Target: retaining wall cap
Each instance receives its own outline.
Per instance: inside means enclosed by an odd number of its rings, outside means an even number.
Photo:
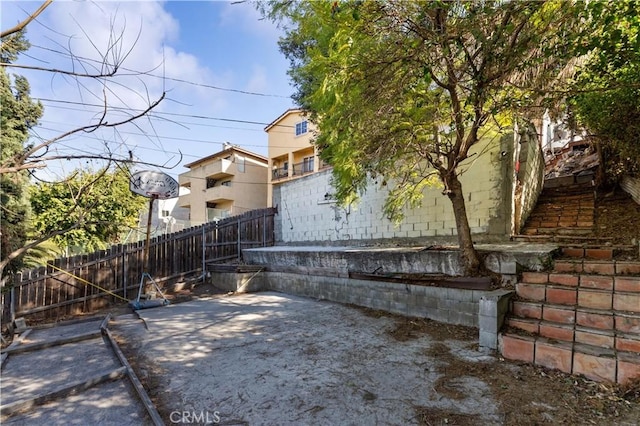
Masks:
[[[481,300],[498,300],[505,296],[507,296],[511,297],[515,292],[514,290],[502,289],[496,289],[498,290],[494,290],[486,292],[481,298]]]

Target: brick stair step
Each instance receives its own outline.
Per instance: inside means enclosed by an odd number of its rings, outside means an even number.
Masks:
[[[560,323],[555,323],[548,321],[541,321],[539,324],[539,335],[552,341],[561,341],[571,343],[573,343],[575,336],[575,330],[573,325],[562,324]]]
[[[568,257],[583,258],[595,259],[608,260],[612,260],[614,255],[614,248],[596,248],[574,247],[563,247],[561,250],[563,255]]]
[[[523,319],[533,319],[538,320],[542,319],[542,303],[531,302],[529,301],[524,301],[512,300],[510,310],[510,317],[514,318]]]
[[[562,246],[573,247],[578,244],[582,246],[592,244],[599,247],[601,244],[612,240],[614,237],[598,237],[574,235],[567,235],[545,234],[544,233],[538,234],[538,228],[528,228],[526,227],[522,229],[521,234],[514,234],[511,238],[516,241],[535,242],[545,241],[548,242],[556,242]]]
[[[598,381],[603,381],[616,382],[617,358],[617,354],[613,349],[598,347],[586,344],[578,344],[574,345],[572,373],[582,375],[590,379]]]
[[[640,377],[640,356],[636,353],[630,353],[621,351],[617,351],[617,383],[623,384],[628,382],[635,378]]]
[[[543,302],[551,304],[566,305],[574,305],[579,302],[577,298],[578,294],[577,288],[559,285],[555,285],[540,283],[520,282],[516,284],[516,295],[521,299],[536,302]],[[603,302],[600,300],[601,294],[584,294],[585,304],[584,307],[593,307],[600,308]],[[609,300],[611,301],[613,295],[609,291]]]
[[[614,349],[616,344],[616,336],[614,332],[610,330],[601,330],[585,327],[575,326],[575,342],[579,344],[587,344],[593,346],[611,349]]]
[[[619,292],[640,293],[640,276],[623,276],[617,275],[613,278],[614,282],[614,291]],[[640,311],[640,304],[637,310]]]
[[[535,232],[539,235],[544,234],[550,235],[575,236],[584,236],[592,233],[593,231],[592,227],[537,227]]]
[[[614,327],[617,332],[632,334],[640,336],[640,313],[618,312],[614,312]]]
[[[582,273],[606,275],[614,275],[618,270],[615,263],[612,261],[587,261],[583,259],[565,259],[561,260],[555,260],[553,270],[560,273]]]
[[[510,331],[499,334],[499,351],[502,356],[507,359],[526,362],[562,371],[569,374],[582,375],[593,380],[613,382],[624,384],[640,376],[640,358],[638,354],[630,351],[618,350],[581,343],[572,343],[559,341],[542,337],[537,337]]]
[[[610,310],[605,310],[577,307],[576,310],[576,321],[575,319],[576,326],[592,329],[605,330],[615,330],[615,314]],[[631,323],[625,323],[621,318],[620,326],[628,330],[633,324]]]
[[[615,349],[621,351],[631,352],[636,354],[640,359],[640,335],[636,334],[626,333],[616,333],[615,338]]]
[[[533,335],[539,335],[539,327],[540,321],[535,319],[527,318],[520,318],[510,317],[506,319],[506,325],[511,328],[524,331]]]
[[[640,293],[634,292],[628,292],[616,291],[613,295],[613,309],[616,311],[634,313],[640,313]]]
[[[603,310],[611,310],[613,306],[613,299],[614,295],[612,291],[603,290],[587,288],[580,288],[577,293],[577,304],[579,308],[587,308]]]
[[[615,263],[610,262],[606,262],[590,261],[585,260],[583,263],[583,272],[590,274],[605,274],[612,275],[616,273]]]

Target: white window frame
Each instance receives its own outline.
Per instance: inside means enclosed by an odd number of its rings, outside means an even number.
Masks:
[[[308,120],[304,120],[295,124],[295,134],[296,136],[300,136],[306,134],[308,131]]]

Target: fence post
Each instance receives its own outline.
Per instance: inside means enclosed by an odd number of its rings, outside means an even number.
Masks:
[[[263,229],[262,242],[263,247],[266,247],[266,229],[267,225],[266,220],[267,215],[266,214],[266,210],[263,210]]]
[[[202,281],[204,284],[206,277],[205,279],[206,271],[206,241],[205,224],[203,224],[202,227],[202,238],[201,236],[202,242]]]
[[[128,281],[127,277],[128,277],[126,266],[126,246],[122,245],[121,244],[119,248],[120,250],[122,255],[122,259],[121,263],[122,267],[123,287],[123,296],[126,300],[127,298],[127,291]]]
[[[237,222],[237,257],[239,261],[241,258],[241,222],[240,217],[238,217]]]
[[[15,310],[16,312],[15,305],[15,281],[14,281],[10,291],[10,327],[13,327],[13,325],[15,321]]]

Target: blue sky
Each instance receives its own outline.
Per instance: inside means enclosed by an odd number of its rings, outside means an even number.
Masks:
[[[16,63],[51,68],[68,69],[81,63],[59,52],[71,51],[74,55],[97,62],[107,49],[110,34],[122,35],[121,56],[130,51],[122,63],[122,71],[148,71],[144,75],[120,77],[106,89],[108,104],[122,108],[142,108],[166,91],[168,97],[157,107],[154,119],[137,121],[138,126],[126,125],[116,133],[112,131],[72,136],[56,144],[55,154],[66,155],[81,152],[98,153],[108,149],[120,155],[131,150],[136,158],[148,163],[180,164],[171,170],[163,170],[175,177],[186,170],[183,165],[221,150],[223,142],[227,141],[263,155],[267,156],[267,136],[263,128],[294,104],[290,97],[293,91],[287,75],[288,62],[278,50],[277,41],[282,32],[272,23],[262,19],[251,4],[219,1],[127,1],[55,1],[28,28],[27,36],[33,47]],[[74,79],[50,72],[11,69],[29,78],[33,98],[44,100],[45,112],[40,126],[33,131],[34,137],[46,139],[91,122],[99,115],[104,93],[100,82],[83,80],[81,88]],[[39,6],[41,2],[20,1],[0,3],[2,30],[11,27]],[[60,177],[79,165],[73,162],[58,161],[50,164],[49,174]],[[108,117],[112,121],[123,118],[116,113]],[[86,166],[98,167],[98,163],[84,162]],[[180,163],[178,150],[184,155]]]

